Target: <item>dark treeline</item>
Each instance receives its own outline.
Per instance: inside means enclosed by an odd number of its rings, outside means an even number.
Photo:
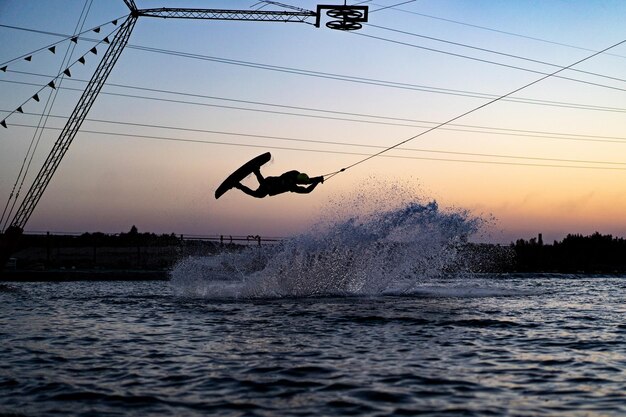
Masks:
[[[125,269],[159,270],[169,268],[180,258],[190,255],[204,255],[223,250],[232,250],[236,245],[210,241],[205,239],[184,239],[182,235],[168,234],[140,233],[134,225],[127,233],[107,234],[98,232],[75,235],[38,234],[34,235],[25,234],[20,237],[17,248],[13,255],[14,267],[21,269],[47,270],[52,269]]]
[[[26,234],[21,237],[20,246],[26,247],[31,246],[46,246],[51,239],[55,245],[70,246],[78,247],[93,246],[123,247],[136,246],[167,246],[180,244],[181,238],[174,234],[164,234],[158,235],[154,233],[139,233],[137,227],[133,226],[128,233],[108,234],[99,232],[91,233],[84,233],[80,235],[30,235]]]
[[[187,239],[175,234],[140,233],[134,225],[129,232],[116,234],[90,233],[75,236],[59,235],[25,235],[21,238],[16,258],[20,267],[39,265],[49,268],[62,267],[74,267],[91,268],[98,267],[121,268],[169,268],[180,258],[189,255],[204,255],[224,250],[238,250],[244,247],[227,239],[215,241]],[[509,245],[479,244],[467,243],[459,249],[461,253],[458,269],[479,272],[531,272],[576,273],[626,273],[626,239],[596,233],[589,236],[570,234],[561,241],[556,241],[552,244],[544,244],[540,236],[529,240],[520,239]]]
[[[542,243],[541,238],[533,238],[527,241],[522,239],[518,240],[511,246],[515,253],[514,262],[514,270],[521,272],[549,272],[572,273],[626,273],[626,239],[616,238],[611,235],[603,235],[597,232],[588,236],[577,234],[570,234],[561,241],[556,241],[551,245]]]

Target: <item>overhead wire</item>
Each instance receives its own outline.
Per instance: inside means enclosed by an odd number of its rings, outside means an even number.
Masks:
[[[383,10],[394,8],[401,6],[406,4],[415,2],[417,0],[407,0],[398,3],[386,6],[379,6],[379,8],[377,9],[371,10],[370,9],[369,14]]]
[[[506,97],[516,93],[570,68],[625,43],[625,39],[599,51],[594,53],[554,72],[546,75],[511,91],[495,99],[489,101],[481,105],[460,114],[427,130],[395,144],[374,154],[368,156],[337,171],[325,175],[330,179],[339,173],[344,172],[349,169],[361,164],[420,137],[425,135],[437,129],[488,106]]]
[[[327,110],[297,106],[292,106],[255,101],[235,99],[178,92],[166,90],[127,86],[119,84],[108,84],[112,86],[158,92],[167,94],[187,96],[214,100],[290,109],[320,113],[330,114],[334,116],[326,116],[318,114],[308,114],[235,106],[230,106],[192,101],[169,99],[156,97],[101,91],[101,94],[105,95],[189,105],[219,108],[231,110],[257,112],[269,114],[311,118],[340,121],[383,125],[416,128],[427,128],[440,122],[403,118],[399,118],[359,113]],[[477,125],[451,124],[444,130],[488,134],[553,139],[596,142],[619,143],[626,143],[626,138],[612,136],[584,135],[568,133],[501,128]],[[82,88],[63,87],[63,89],[82,93]],[[363,118],[357,119],[345,117],[337,117],[333,115],[343,115]],[[420,127],[419,123],[430,125]],[[368,120],[364,118],[369,118],[375,120]]]
[[[237,60],[212,56],[177,51],[131,44],[129,43],[127,48],[150,52],[210,61],[281,72],[290,73],[355,82],[372,83],[385,83],[389,85],[403,86],[403,83],[388,82],[360,77],[322,72],[266,64],[254,62]],[[434,48],[430,48],[408,43],[371,35],[367,35],[360,33],[351,33],[353,34],[367,37],[383,41],[425,50],[457,57],[495,65],[543,75],[547,75],[547,73],[517,66],[455,53]],[[599,87],[622,91],[626,91],[626,89],[599,83],[568,77],[559,76],[558,78]],[[44,32],[51,35],[67,37],[67,35],[50,32]],[[23,28],[19,29],[24,30],[31,31],[31,29]],[[559,66],[556,64],[548,64],[554,66]],[[0,25],[0,27],[5,26],[9,25]],[[594,73],[596,76],[601,74]],[[11,28],[17,28],[12,25]]]
[[[616,162],[533,157],[463,152],[410,148],[397,148],[396,150],[408,152],[416,152],[467,156],[537,161],[586,164],[607,165],[605,166],[536,164],[482,160],[464,160],[444,158],[436,158],[394,155],[381,155],[391,158],[411,159],[456,162],[476,163],[557,168],[595,169],[606,170],[626,170],[626,162]],[[356,152],[336,151],[326,149],[298,148],[261,144],[249,144],[182,138],[104,131],[85,129],[81,129],[81,133],[94,134],[164,141],[245,147],[334,154],[365,156],[370,154]],[[353,147],[360,147],[382,149],[387,149],[383,146],[364,144],[357,144],[346,142],[326,141],[244,133],[236,132],[217,131],[159,126],[159,128],[190,131],[223,135],[287,141]],[[97,120],[100,122],[138,126],[142,124]],[[35,126],[22,124],[16,124],[12,126],[29,128]],[[45,127],[49,130],[61,130],[61,128]],[[143,126],[156,127],[150,125]]]
[[[150,97],[145,97],[129,95],[123,95],[129,97],[148,99],[155,100],[164,100],[158,98]],[[230,106],[216,106],[218,107],[224,107],[236,109],[241,110],[245,110],[260,111],[257,109],[237,108]],[[155,90],[161,92],[165,92],[171,94],[184,94],[181,93],[163,90],[147,89],[148,90]],[[206,103],[183,102],[186,104],[207,105]],[[311,115],[293,114],[289,115],[304,116],[309,116]],[[165,101],[178,102],[182,101],[176,100],[165,100]],[[323,111],[319,109],[308,109],[306,110]],[[268,105],[268,103],[259,103],[257,102],[253,104],[263,104]],[[127,88],[136,88],[131,86],[122,86]],[[362,116],[373,117],[372,115],[357,115]],[[351,121],[359,121],[364,122],[361,120],[348,120]],[[273,112],[278,113],[285,114],[284,112]],[[493,133],[491,132],[479,132],[482,133]],[[107,93],[110,94],[116,95],[116,93]],[[424,122],[426,123],[435,123],[433,122]],[[214,99],[216,97],[208,97]],[[238,101],[237,99],[232,101]],[[484,128],[483,126],[478,128]],[[77,91],[82,91],[81,89]],[[197,94],[193,96],[198,96]],[[266,112],[268,111],[260,110]],[[561,139],[560,137],[556,139]],[[121,86],[123,85],[116,85]],[[210,105],[215,106],[217,105]],[[425,121],[418,121],[423,122]]]
[[[337,79],[355,82],[363,82],[367,84],[376,83],[376,80],[372,80],[364,77],[357,77],[293,68],[279,66],[217,57],[182,52],[158,48],[129,45],[128,48],[139,50],[189,58],[223,63],[228,64],[294,74],[304,74],[316,77],[332,79]],[[370,38],[439,53],[491,64],[532,73],[543,75],[549,75],[549,73],[533,70],[513,65],[505,64],[492,61],[449,52],[432,48],[424,47],[408,43],[375,36],[349,32],[351,34]],[[558,78],[579,83],[620,91],[626,91],[626,89],[618,87],[567,77],[558,76]],[[402,85],[402,83],[389,82],[389,86],[396,85]]]
[[[143,48],[139,47],[136,49],[148,50],[150,49],[151,51],[156,52],[156,48]],[[176,51],[169,51],[163,50],[160,52],[165,53],[171,53]],[[504,99],[501,97],[497,99]],[[225,62],[228,63],[233,63],[231,62]],[[147,98],[145,97],[139,97],[142,98]],[[221,60],[217,62],[222,62]],[[129,47],[133,47],[132,45]],[[245,64],[249,64],[251,63],[247,63]],[[151,98],[149,99],[153,99],[155,98]],[[259,64],[262,65],[264,64]],[[193,103],[196,104],[198,103]],[[266,69],[265,67],[264,69]],[[307,75],[309,75],[308,73]]]
[[[58,41],[37,49],[30,52],[4,62],[0,63],[0,67],[36,54],[37,53],[49,49],[73,38],[81,38],[81,35],[91,32],[109,23],[115,22],[124,18],[125,16],[117,18],[103,24],[95,26],[86,30],[79,29],[82,31],[73,35],[66,35],[53,32],[45,31],[34,29],[28,29],[12,25],[0,24],[0,27],[31,32],[36,33],[55,36],[65,38]],[[89,39],[97,42],[99,41],[95,39]]]
[[[414,44],[410,43],[367,34],[355,32],[349,32],[353,35],[359,36],[399,45],[406,46],[418,49],[451,56],[494,65],[523,71],[541,75],[548,75],[555,78],[589,85],[619,91],[626,92],[626,88],[618,87],[569,77],[559,76],[553,76],[552,73],[548,73],[518,66],[485,59],[438,49]]]
[[[530,58],[518,55],[503,52],[452,41],[402,30],[391,28],[370,23],[365,23],[366,26],[374,28],[411,36],[434,41],[447,44],[483,52],[494,54],[505,57],[517,59],[548,66],[560,68],[561,65],[545,61]],[[569,71],[580,73],[622,82],[626,82],[626,79],[574,68],[570,68]]]
[[[437,20],[460,25],[479,29],[492,32],[539,42],[560,46],[591,52],[598,52],[596,50],[575,45],[559,42],[537,37],[530,36],[508,31],[488,27],[446,18],[430,15],[409,10],[401,9],[397,7],[391,8],[396,11],[428,18],[430,19]],[[613,53],[606,53],[606,55],[618,57],[622,58],[626,58],[626,56]],[[379,6],[381,5],[373,4]]]
[[[496,98],[498,95],[484,93],[460,90],[448,89],[405,83],[399,83],[385,80],[381,80],[328,73],[323,73],[329,75],[328,77],[320,77],[340,81],[360,83],[388,88],[394,88],[438,94],[450,95],[462,97],[485,99]],[[518,97],[514,98],[503,99],[508,102],[575,109],[589,110],[611,112],[626,112],[626,108],[622,108],[558,101],[544,100]],[[28,75],[48,78],[50,75],[14,70],[8,70],[9,73]],[[112,83],[107,83],[108,86],[117,86],[150,90],[144,87],[136,87]],[[302,69],[303,73],[293,72],[299,75],[318,77],[318,75],[313,75]],[[0,82],[10,82],[20,84],[28,84],[24,82],[4,80],[0,79]],[[76,81],[87,82],[76,78],[72,79]],[[289,69],[287,66],[282,68]]]

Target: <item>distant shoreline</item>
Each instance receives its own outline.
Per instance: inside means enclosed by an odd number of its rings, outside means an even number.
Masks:
[[[0,271],[0,281],[57,281],[80,280],[92,281],[103,280],[169,280],[169,272],[178,261],[189,256],[208,256],[225,251],[235,251],[277,244],[279,239],[263,239],[259,236],[244,237],[238,241],[230,237],[219,239],[186,238],[172,234],[158,235],[151,233],[140,233],[133,227],[130,232],[113,235],[98,233],[87,233],[80,235],[22,235],[16,251],[4,269]],[[464,261],[463,271],[477,273],[546,273],[586,275],[595,274],[621,275],[626,273],[626,239],[595,233],[589,236],[569,235],[560,242],[545,244],[540,236],[527,240],[520,239],[509,245],[466,243],[457,247],[458,257]]]

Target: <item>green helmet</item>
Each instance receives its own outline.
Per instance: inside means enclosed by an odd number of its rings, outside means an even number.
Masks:
[[[309,178],[307,174],[303,173],[299,173],[297,176],[297,182],[300,183],[307,183],[309,182]]]

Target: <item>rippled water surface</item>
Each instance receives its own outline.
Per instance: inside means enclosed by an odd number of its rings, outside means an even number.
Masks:
[[[536,276],[442,278],[417,286],[409,296],[287,297],[268,299],[225,299],[181,296],[171,282],[114,282],[4,283],[0,287],[0,414],[33,416],[50,415],[251,415],[411,415],[421,413],[436,415],[626,415],[626,278],[612,277]]]

